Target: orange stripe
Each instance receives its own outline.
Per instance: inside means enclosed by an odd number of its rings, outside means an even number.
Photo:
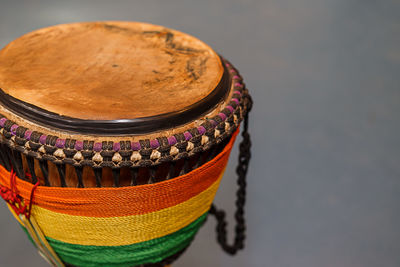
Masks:
[[[236,136],[238,132],[237,130],[228,144],[221,153],[217,155],[214,159],[187,174],[165,181],[154,184],[117,188],[65,188],[40,186],[36,189],[35,194],[34,203],[40,207],[65,214],[92,217],[111,217],[135,215],[143,214],[156,211],[170,207],[186,201],[202,192],[212,185],[219,177],[222,173],[226,165]],[[29,198],[33,185],[29,183],[17,178],[17,186],[20,194],[25,200]],[[0,184],[9,187],[10,173],[0,165]]]

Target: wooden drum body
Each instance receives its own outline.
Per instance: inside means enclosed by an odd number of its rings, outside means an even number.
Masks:
[[[224,170],[240,123],[251,109],[251,99],[237,70],[208,46],[192,36],[156,25],[130,22],[95,22],[60,25],[39,30],[25,35],[14,41],[0,51],[0,192],[12,211],[46,259],[56,266],[126,266],[153,265],[162,266],[171,262],[188,246],[207,216]],[[245,121],[245,142],[242,148],[240,179],[244,180],[247,170],[250,144]],[[221,221],[221,214],[214,207],[210,210]]]

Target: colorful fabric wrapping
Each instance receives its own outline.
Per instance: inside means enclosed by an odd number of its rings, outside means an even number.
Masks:
[[[223,175],[233,143],[238,132],[236,132],[222,152],[213,159],[200,167],[184,175],[158,183],[128,187],[114,188],[62,188],[39,186],[35,191],[31,214],[38,223],[47,240],[61,259],[65,262],[77,266],[132,266],[148,263],[156,263],[180,251],[188,246],[205,220]],[[17,178],[18,194],[27,202],[30,196],[33,185]],[[10,187],[10,173],[0,165],[0,185]]]

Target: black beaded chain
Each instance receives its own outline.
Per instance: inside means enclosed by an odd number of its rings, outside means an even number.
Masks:
[[[236,171],[238,175],[237,183],[239,187],[237,193],[235,219],[236,223],[234,243],[232,245],[228,244],[227,237],[227,224],[225,211],[219,209],[213,204],[210,209],[209,213],[215,216],[217,221],[216,231],[217,233],[217,240],[224,251],[231,255],[235,255],[240,250],[244,248],[245,234],[246,227],[245,222],[244,209],[246,197],[246,179],[249,163],[251,156],[251,143],[250,136],[248,132],[248,112],[244,118],[244,122],[242,135],[243,139],[239,147],[239,162]],[[249,113],[252,105],[252,99],[249,98],[249,107],[248,111]]]

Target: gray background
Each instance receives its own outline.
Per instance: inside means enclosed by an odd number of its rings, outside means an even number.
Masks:
[[[351,267],[400,266],[400,75],[400,1],[318,0],[174,1],[0,1],[0,47],[23,34],[41,27],[68,22],[102,20],[130,20],[150,22],[174,28],[197,36],[234,63],[242,73],[255,101],[251,125],[253,140],[253,158],[250,169],[247,207],[248,237],[246,250],[233,257],[225,255],[216,244],[213,219],[200,231],[193,245],[174,266],[250,266],[297,267],[332,266]],[[0,266],[46,266],[8,213],[5,205],[0,203]],[[232,214],[235,185],[234,169],[237,152],[235,150],[216,202]]]

